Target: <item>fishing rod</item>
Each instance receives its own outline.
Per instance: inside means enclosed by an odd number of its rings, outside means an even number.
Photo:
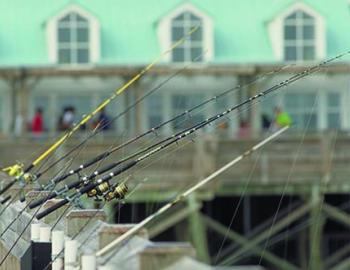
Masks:
[[[71,239],[73,240],[77,238],[90,223],[90,222],[94,220],[94,219],[98,213],[96,210],[95,213],[90,217],[89,218],[79,230],[75,233]],[[65,249],[63,246],[63,249],[47,264],[43,270],[49,269],[49,268],[63,253]],[[115,210],[116,214],[117,213],[123,208],[124,204],[118,204],[117,208]],[[78,248],[78,250],[85,244],[88,239],[89,239],[90,235],[82,242],[81,242]],[[130,197],[137,189],[141,182],[137,184],[137,185],[133,190],[133,191],[128,194],[127,197]],[[99,210],[103,209],[103,208],[106,204],[106,200],[98,209]],[[58,219],[55,224],[57,224],[61,218],[62,218],[64,213],[62,213]],[[145,179],[142,181],[143,182]]]
[[[46,168],[41,172],[40,172],[35,176],[38,178],[60,162],[68,156],[87,141],[102,131],[103,131],[103,128],[109,125],[113,122],[117,120],[127,113],[137,105],[147,98],[149,96],[158,90],[168,82],[180,74],[185,70],[190,67],[190,65],[197,61],[199,59],[204,55],[202,54],[201,54],[191,60],[191,62],[186,65],[169,76],[155,87],[149,91],[144,95],[131,104],[124,110],[117,115],[115,116],[107,122],[98,127],[96,132],[94,132],[77,145],[75,146],[71,149],[65,154],[57,160],[52,163]],[[86,168],[87,164],[83,167]]]
[[[78,174],[81,170],[85,169],[94,164],[107,157],[114,152],[123,148],[135,142],[148,134],[156,132],[157,130],[170,123],[182,118],[203,106],[204,106],[213,101],[215,101],[222,97],[243,87],[246,87],[267,76],[279,72],[287,66],[283,67],[263,75],[244,85],[239,85],[233,88],[231,88],[198,104],[191,108],[167,120],[143,133],[138,135],[122,144],[102,153],[89,161],[85,163],[80,165],[75,169],[71,170],[67,173],[60,176],[55,179],[50,180],[48,185],[44,189],[44,190],[51,186],[56,185],[60,182],[73,175]],[[80,184],[76,181],[67,185],[59,190],[49,194],[48,199],[42,198],[30,204],[29,208],[34,208],[39,205],[45,202],[46,200],[54,198],[73,188],[77,188]],[[88,181],[97,176],[111,169],[110,166],[114,167],[127,160],[131,158],[137,156],[134,155],[116,163],[108,165],[106,169],[102,169],[94,172],[91,176],[82,178],[84,181]],[[165,140],[159,143],[165,142]],[[142,150],[143,152],[147,150]],[[179,134],[173,135],[175,136]]]
[[[0,239],[7,231],[7,230],[11,228],[11,227],[16,221],[27,209],[29,205],[29,203],[35,200],[35,198],[33,198],[30,202],[25,205],[18,213],[15,218],[12,219],[12,220],[1,233],[0,235]],[[17,193],[13,198],[10,203],[9,203],[4,207],[0,213],[0,217],[3,213],[5,213],[6,210],[16,198],[16,196],[19,194]],[[33,214],[28,223],[29,225],[33,220],[35,215],[39,210]],[[9,194],[5,199],[3,199],[8,201],[11,197]],[[67,165],[66,170],[68,167]]]
[[[254,146],[250,149],[246,151],[240,156],[233,161],[227,164],[199,183],[194,186],[190,192],[191,193],[203,186],[223,172],[231,167],[236,163],[255,152],[264,145],[271,141],[289,128],[287,126],[271,135],[258,144]],[[187,195],[183,196],[184,192],[182,195],[178,195],[174,200],[166,205],[160,209],[150,217],[146,218],[148,221],[145,220],[138,224],[127,232],[128,235],[122,240],[120,242],[124,241],[131,236],[136,233],[157,217],[159,216],[179,202],[184,199]],[[85,223],[74,236],[72,239],[75,239],[87,226],[93,219],[92,215]],[[51,265],[52,265],[55,260],[63,253],[63,249],[60,254],[56,255],[44,269],[45,270]],[[83,246],[90,237],[89,236],[80,244],[79,248]],[[118,205],[117,211],[121,211],[122,205]],[[106,203],[106,200],[103,205],[100,209],[102,209]],[[132,193],[127,195],[130,197]],[[136,187],[133,191],[135,192]]]
[[[178,70],[170,76],[164,80],[155,87],[149,91],[144,95],[128,106],[127,108],[111,119],[106,123],[104,123],[96,128],[94,130],[91,134],[78,144],[71,149],[65,154],[57,160],[52,163],[46,168],[42,171],[34,174],[33,180],[38,181],[38,178],[71,154],[83,145],[90,139],[102,131],[104,127],[115,121],[120,118],[127,113],[138,104],[144,100],[149,96],[158,90],[168,82],[189,67],[191,64],[190,62],[189,64]],[[103,160],[103,159],[108,156],[107,154],[104,158],[101,153],[101,156],[99,160],[95,162],[90,164],[89,166],[85,164],[78,166],[86,168],[90,166],[99,161]],[[194,58],[193,61],[195,61],[200,58],[202,54]],[[50,187],[48,186],[44,187],[41,188],[46,190]],[[24,196],[21,201],[23,202],[26,198]],[[17,191],[19,192],[14,196],[16,197],[21,191]],[[67,177],[71,174],[67,173]],[[76,172],[77,174],[80,170]],[[2,205],[2,200],[0,202]],[[1,217],[2,212],[0,212]],[[12,202],[16,199],[13,200]]]
[[[125,84],[119,88],[115,90],[113,94],[108,98],[101,103],[97,108],[87,115],[83,117],[81,121],[77,124],[69,131],[66,133],[43,153],[37,158],[29,165],[25,168],[20,164],[16,164],[3,169],[3,171],[8,173],[11,176],[15,178],[5,185],[0,191],[0,195],[7,191],[10,188],[19,180],[25,184],[34,180],[34,176],[29,172],[43,160],[47,158],[52,153],[78,130],[103,109],[112,101],[116,98],[143,76],[157,64],[162,58],[184,42],[188,36],[192,35],[199,28],[198,26],[193,28],[186,34],[180,39],[173,44],[169,49],[162,53],[157,57],[149,64],[144,68]]]
[[[270,93],[297,81],[317,71],[324,66],[350,53],[350,50],[334,57],[324,61],[316,65],[312,66],[297,74],[251,97],[229,109],[210,118],[205,120],[200,123],[193,126],[188,130],[181,134],[177,136],[172,140],[163,145],[161,145],[140,157],[127,163],[109,174],[104,176],[96,181],[95,183],[87,183],[84,187],[77,189],[76,193],[72,195],[67,197],[51,207],[42,212],[37,215],[38,220],[43,217],[61,207],[69,202],[94,189],[102,183],[101,189],[106,187],[106,182],[112,178],[135,166],[139,162],[146,158],[176,142],[191,134],[197,130],[235,110],[245,105]]]
[[[325,65],[350,53],[350,51],[343,53],[324,61],[317,65],[311,67],[286,80],[285,80],[278,84],[256,95],[241,103],[243,105],[274,91],[304,77],[309,75],[314,72],[315,72]],[[77,198],[91,190],[99,184],[109,180],[108,177],[112,178],[112,177],[121,173],[132,167],[138,163],[134,160],[123,166],[117,170],[102,178],[97,183],[91,184],[82,188],[77,190],[77,192],[70,197],[66,198],[57,204],[53,206],[50,210],[50,213],[59,208],[71,201],[71,198]],[[163,145],[143,156],[144,157],[150,155],[163,149],[165,145]],[[49,213],[47,210],[37,215],[41,218]],[[232,108],[227,111],[225,111],[221,117],[233,110]],[[183,137],[184,137],[193,132],[186,132]],[[218,119],[221,116],[217,115]]]
[[[125,114],[138,104],[144,100],[149,96],[159,89],[169,81],[173,78],[179,74],[191,65],[191,62],[189,64],[178,70],[170,76],[169,76],[155,87],[146,93],[146,94],[139,98],[119,114],[111,119],[108,123],[105,123],[105,125],[109,124]],[[31,209],[39,205],[38,203],[33,206],[35,202],[33,201],[37,198],[33,198],[17,215],[13,220],[4,230],[0,235],[0,237],[9,229],[16,220],[28,207]],[[94,132],[81,143],[74,147],[73,151],[71,149],[68,154],[72,153],[75,150],[82,146],[86,141],[95,135],[102,130],[104,126],[102,124],[99,130],[95,129]],[[41,204],[46,201],[53,198],[51,194],[47,194],[49,195],[39,200]],[[53,191],[56,185],[56,184],[49,189],[50,185],[45,186],[43,190],[49,190],[49,192]],[[11,198],[9,194],[4,200],[0,202],[1,203],[5,203]],[[6,209],[11,204],[10,202],[0,213],[0,217],[4,213]],[[202,54],[192,59],[194,61],[203,55]],[[14,197],[13,203],[20,191]],[[46,172],[50,168],[47,168],[42,174]],[[99,161],[101,161],[106,157],[102,157]],[[63,158],[60,158],[56,163],[60,161]],[[66,154],[65,157],[69,155]],[[53,165],[51,164],[49,167]]]
[[[289,127],[288,125],[272,134],[251,148],[247,150],[242,154],[219,169],[209,176],[199,182],[180,194],[173,200],[162,207],[135,226],[97,252],[95,253],[96,257],[101,257],[113,250],[118,245],[126,240],[148,224],[149,223],[176,205],[180,202],[203,186],[207,184],[219,175],[245,158],[249,156],[266,144],[274,139],[287,130]]]

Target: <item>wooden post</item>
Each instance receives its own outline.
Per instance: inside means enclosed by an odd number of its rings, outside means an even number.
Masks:
[[[325,221],[322,211],[323,197],[320,192],[320,185],[316,185],[312,187],[311,198],[311,202],[312,208],[310,214],[311,224],[310,229],[309,240],[310,244],[309,246],[310,250],[309,265],[308,269],[313,270],[319,270],[323,269],[322,254],[322,239],[323,229]]]
[[[188,219],[189,223],[189,230],[191,233],[192,242],[197,252],[197,255],[198,259],[209,264],[210,260],[208,249],[208,246],[206,234],[206,228],[201,218],[200,213],[196,210],[190,215]],[[188,206],[190,210],[193,210],[198,208],[197,206],[198,202],[196,200],[194,195],[190,195],[187,200]]]

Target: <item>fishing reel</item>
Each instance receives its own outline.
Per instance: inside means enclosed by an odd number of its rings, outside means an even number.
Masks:
[[[108,181],[107,181],[100,184],[96,187],[88,192],[87,195],[87,196],[91,198],[95,198],[95,200],[101,200],[100,197],[104,196],[105,193],[109,191],[110,187],[110,185]]]
[[[114,199],[119,200],[124,199],[126,194],[127,194],[129,190],[126,184],[124,183],[120,183],[122,184],[117,184],[116,186],[111,188],[109,191],[104,194],[104,199],[109,202],[110,201]]]
[[[36,176],[30,173],[25,173],[23,167],[24,169],[24,165],[20,163],[19,163],[12,166],[7,167],[2,169],[2,171],[8,174],[9,176],[14,177],[19,181],[20,186],[24,186],[27,184],[29,184],[35,182],[36,178]]]
[[[2,171],[9,175],[9,176],[19,178],[22,174],[23,176],[24,170],[24,164],[19,163],[12,166],[7,167],[2,169]]]

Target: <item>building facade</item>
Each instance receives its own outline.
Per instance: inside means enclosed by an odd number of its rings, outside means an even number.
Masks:
[[[164,84],[158,91],[126,117],[118,119],[112,129],[119,134],[145,130],[201,102],[237,85],[244,85],[239,90],[193,114],[191,122],[203,119],[281,81],[306,67],[348,50],[349,38],[344,34],[350,25],[350,4],[347,0],[263,1],[198,0],[184,1],[175,0],[167,1],[152,0],[146,1],[51,1],[44,2],[37,0],[25,1],[0,1],[2,15],[0,19],[0,129],[2,134],[25,133],[27,124],[33,116],[36,107],[43,107],[45,130],[52,132],[57,131],[57,122],[65,107],[72,106],[76,111],[76,122],[151,61],[194,28],[199,28],[179,46],[164,56],[159,65],[148,73],[107,108],[108,115],[115,116],[143,94],[160,84]],[[254,129],[259,130],[261,117],[264,113],[272,119],[274,106],[281,106],[290,113],[297,129],[307,128],[311,130],[339,129],[346,130],[350,128],[349,107],[350,102],[347,63],[350,58],[346,58],[310,77],[266,98],[263,102],[234,115],[228,125],[229,134],[234,133],[242,119],[250,121]],[[165,128],[164,132],[169,133],[186,125],[189,119]]]

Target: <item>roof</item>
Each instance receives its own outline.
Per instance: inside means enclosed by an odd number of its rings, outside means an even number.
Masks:
[[[0,66],[42,66],[49,65],[49,61],[45,26],[48,19],[58,13],[70,4],[80,5],[84,10],[91,11],[100,23],[101,29],[101,57],[97,65],[110,65],[143,64],[147,63],[160,53],[160,46],[157,33],[157,22],[174,9],[184,3],[190,2],[200,10],[212,17],[214,26],[215,44],[215,54],[212,62],[217,64],[240,63],[271,63],[276,62],[269,39],[267,27],[268,22],[292,4],[300,1],[288,0],[247,0],[243,1],[221,0],[193,0],[189,1],[177,0],[150,0],[146,1],[132,0],[78,0],[74,1],[64,0],[48,1],[34,0],[24,1],[18,0],[6,1],[2,0],[0,4],[1,15],[0,20]],[[350,36],[346,34],[350,28],[350,15],[349,2],[345,0],[304,0],[305,3],[325,17],[327,33],[327,55],[332,56],[347,49],[350,42]]]

